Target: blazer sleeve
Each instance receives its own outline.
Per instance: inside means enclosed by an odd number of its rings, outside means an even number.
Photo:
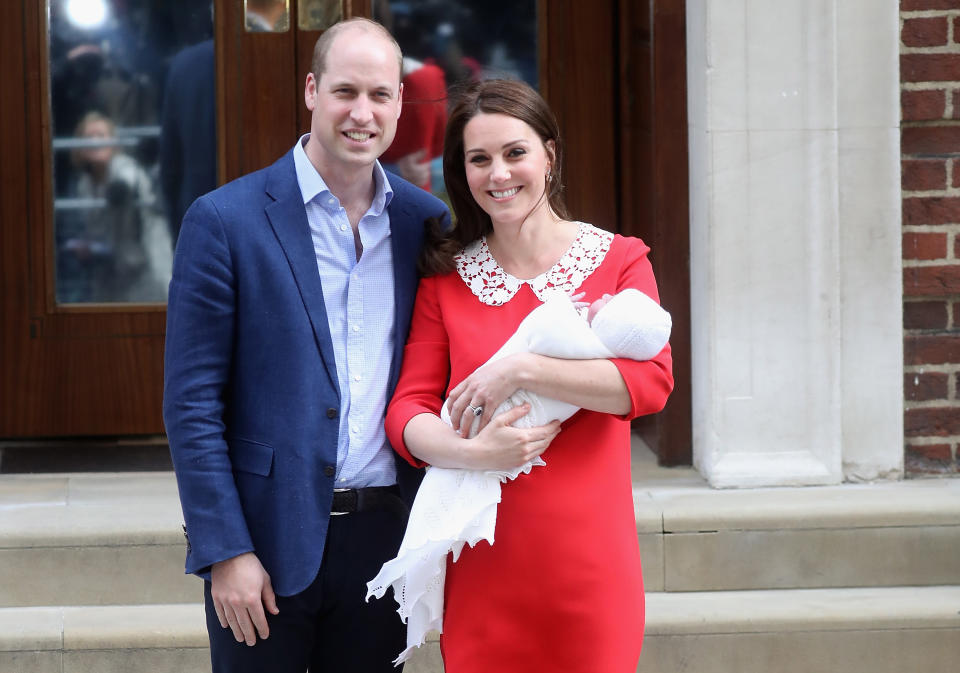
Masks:
[[[669,341],[660,352],[652,360],[642,361],[619,358],[612,360],[623,378],[629,392],[631,404],[629,412],[621,417],[626,420],[658,412],[662,410],[674,385],[671,351]],[[617,282],[617,293],[629,287],[638,289],[659,303],[659,297],[656,281],[648,257],[649,249],[640,239],[625,237],[620,240],[626,244],[626,251],[622,261]]]
[[[403,441],[403,430],[411,418],[422,413],[430,413],[439,416],[445,390],[448,386],[450,370],[449,353],[449,338],[444,324],[441,306],[438,296],[438,277],[432,277],[421,280],[416,299],[409,337],[404,350],[403,364],[395,393],[388,407],[385,421],[387,436],[395,450],[412,465],[422,467],[427,464],[413,457]]]
[[[225,435],[225,401],[229,392],[236,310],[236,293],[232,260],[224,225],[216,208],[209,197],[202,197],[186,212],[175,257],[168,302],[165,355],[164,418],[189,538],[186,572],[203,573],[214,563],[254,549],[247,528],[234,478]]]

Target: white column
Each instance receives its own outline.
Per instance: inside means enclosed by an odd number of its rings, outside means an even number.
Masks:
[[[690,109],[691,280],[694,462],[714,487],[737,487],[836,483],[843,479],[898,475],[902,467],[902,359],[899,184],[898,3],[894,0],[688,0],[688,78]]]

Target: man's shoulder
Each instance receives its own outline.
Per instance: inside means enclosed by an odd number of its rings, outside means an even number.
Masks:
[[[264,200],[270,182],[277,179],[278,174],[282,176],[286,170],[289,174],[288,178],[296,180],[292,157],[289,153],[270,165],[239,177],[217,188],[205,196],[217,204],[235,203],[239,201],[246,203],[253,201],[260,202]]]

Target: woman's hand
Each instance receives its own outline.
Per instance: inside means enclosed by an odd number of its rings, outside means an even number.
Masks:
[[[480,416],[479,432],[483,430],[491,420],[495,411],[503,402],[520,388],[520,377],[529,356],[526,352],[512,355],[480,367],[450,391],[447,402],[453,428],[467,438],[475,417]],[[481,413],[477,413],[476,409],[482,409]]]
[[[511,427],[513,423],[530,411],[530,404],[523,404],[495,417],[475,438],[468,440],[467,449],[463,456],[473,469],[492,470],[506,470],[521,466],[544,452],[560,431],[561,427],[560,421],[555,420],[545,425],[523,429]]]

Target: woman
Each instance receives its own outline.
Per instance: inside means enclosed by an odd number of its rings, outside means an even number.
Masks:
[[[506,341],[526,315],[553,292],[584,293],[586,302],[633,287],[656,299],[656,286],[643,242],[618,236],[568,219],[561,197],[561,150],[556,120],[536,91],[521,82],[490,80],[468,86],[451,109],[444,145],[444,176],[458,224],[449,237],[431,246],[418,297],[400,381],[387,415],[387,432],[396,449],[413,464],[497,470],[515,468],[549,450],[547,465],[504,485],[497,516],[495,544],[465,548],[456,562],[448,561],[442,643],[446,672],[543,670],[624,672],[636,670],[643,633],[643,591],[629,470],[629,418],[661,410],[672,387],[669,345],[652,360],[562,360],[521,352],[477,369]],[[560,427],[558,422],[527,429],[510,427],[527,410],[521,406],[492,419],[493,409],[521,387],[583,408]],[[446,393],[453,427],[446,426],[438,416]],[[468,438],[466,430],[479,415],[480,433]]]

